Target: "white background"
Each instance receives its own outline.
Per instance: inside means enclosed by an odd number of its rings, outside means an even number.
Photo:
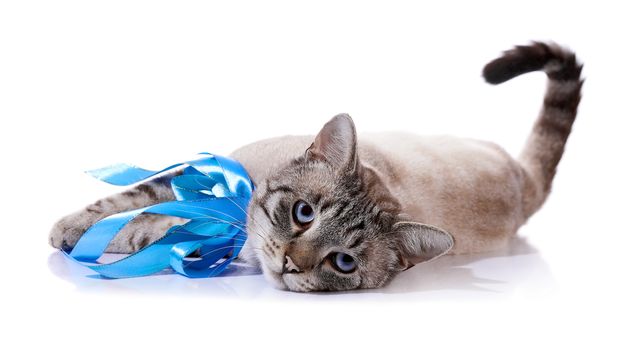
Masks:
[[[563,1],[522,1],[518,2],[438,1],[428,5],[391,1],[365,2],[315,1],[302,5],[286,1],[163,2],[159,1],[80,1],[1,1],[0,6],[0,104],[2,168],[2,232],[0,314],[3,348],[207,348],[377,348],[558,348],[576,346],[593,349],[620,348],[621,289],[619,248],[622,243],[620,216],[620,66],[622,61],[620,11],[611,6]],[[57,218],[117,189],[89,178],[81,171],[121,161],[157,168],[201,151],[225,154],[240,145],[269,136],[316,133],[326,120],[339,112],[350,112],[361,132],[401,129],[422,134],[444,133],[493,140],[517,154],[538,112],[545,86],[543,74],[531,74],[497,87],[487,86],[481,78],[481,67],[503,50],[532,39],[555,40],[574,49],[585,64],[584,99],[548,203],[522,230],[507,251],[472,257],[448,257],[407,271],[385,289],[338,294],[303,295],[275,290],[257,274],[194,280],[168,275],[126,280],[97,280],[47,246],[47,232]]]

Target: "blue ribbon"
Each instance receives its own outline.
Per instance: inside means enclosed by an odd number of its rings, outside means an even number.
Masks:
[[[188,277],[211,277],[219,274],[236,258],[247,238],[245,230],[246,220],[246,211],[253,189],[252,182],[242,165],[236,161],[228,158],[201,152],[202,157],[196,160],[175,164],[158,171],[152,171],[124,164],[119,164],[88,172],[91,176],[108,183],[121,186],[134,184],[180,166],[187,165],[182,174],[171,179],[171,187],[176,197],[176,201],[166,202],[109,216],[97,222],[86,231],[71,251],[64,251],[67,256],[103,276],[111,278],[119,278],[143,276],[153,274],[168,268]],[[143,213],[166,215],[189,219],[186,224],[171,227],[163,237],[135,253],[114,262],[105,264],[97,262],[111,241],[127,223]],[[201,253],[199,258],[189,258],[191,254],[197,250]]]

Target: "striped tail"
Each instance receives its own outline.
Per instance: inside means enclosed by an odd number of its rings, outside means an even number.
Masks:
[[[578,63],[574,53],[553,43],[549,44],[535,42],[528,46],[518,46],[506,52],[500,57],[487,64],[483,71],[483,75],[487,82],[494,84],[500,84],[522,74],[534,71],[544,71],[548,77],[548,85],[541,111],[525,146],[518,159],[525,172],[525,180],[523,200],[525,216],[527,218],[540,208],[550,192],[552,181],[576,116],[578,107],[581,97],[581,89],[583,82],[581,78],[582,65]]]

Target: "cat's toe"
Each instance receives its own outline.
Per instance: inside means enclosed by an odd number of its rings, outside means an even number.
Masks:
[[[60,249],[66,249],[74,247],[78,240],[86,230],[86,228],[75,226],[75,224],[65,219],[61,219],[60,221],[55,224],[50,232],[49,237],[49,244],[54,247]]]

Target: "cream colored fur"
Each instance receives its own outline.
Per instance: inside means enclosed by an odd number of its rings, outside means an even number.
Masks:
[[[453,235],[455,243],[450,253],[465,253],[487,251],[503,245],[526,220],[522,207],[525,182],[522,167],[500,147],[491,143],[445,136],[420,136],[404,133],[383,133],[359,135],[359,156],[364,165],[375,168],[391,192],[400,202],[406,215],[413,220],[442,228]],[[233,152],[231,156],[242,163],[256,183],[260,183],[265,177],[303,153],[313,141],[313,136],[286,136],[252,143]]]

